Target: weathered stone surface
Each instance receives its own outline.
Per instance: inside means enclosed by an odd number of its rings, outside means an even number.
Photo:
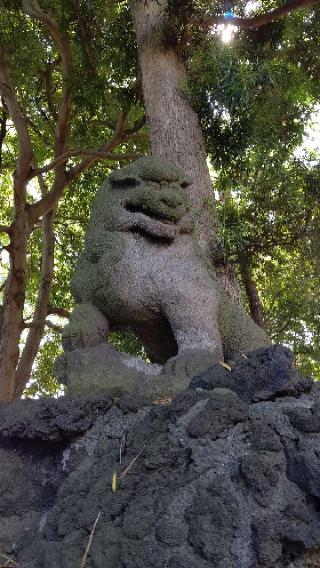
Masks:
[[[100,415],[104,415],[111,407],[113,402],[111,397],[104,395],[103,397],[91,399],[75,398],[64,397],[57,399],[44,399],[39,404],[31,399],[16,401],[14,405],[0,403],[0,434],[1,440],[9,439],[26,440],[35,440],[59,442],[72,437],[88,430],[95,422]]]
[[[69,387],[69,392],[85,394],[101,389],[120,394],[135,389],[138,371],[147,377],[159,373],[159,369],[146,365],[133,358],[129,359],[104,345],[109,330],[132,328],[140,338],[152,363],[165,364],[163,372],[172,382],[171,392],[179,392],[185,385],[184,381],[180,386],[174,377],[186,378],[239,351],[246,351],[271,344],[269,338],[239,307],[229,301],[212,267],[208,267],[194,239],[194,228],[198,212],[193,210],[185,188],[191,181],[182,170],[164,159],[145,157],[119,170],[114,171],[99,190],[94,200],[84,248],[71,283],[71,290],[78,304],[63,334],[64,354],[55,365],[55,373],[58,379]],[[146,390],[159,388],[157,379],[146,383]]]
[[[260,400],[271,400],[276,397],[288,395],[295,396],[311,388],[311,382],[299,374],[294,366],[294,356],[291,350],[280,345],[275,345],[267,349],[262,348],[246,355],[242,353],[236,354],[230,364],[232,372],[220,365],[212,367],[191,380],[191,388],[201,387],[209,390],[218,387],[229,388],[238,394],[243,400],[252,402]]]
[[[198,438],[208,438],[213,440],[217,439],[222,432],[235,424],[247,420],[248,409],[247,405],[233,392],[227,389],[219,389],[217,388],[210,392],[210,396],[201,410],[189,423],[187,429],[191,437]]]
[[[22,568],[78,568],[97,514],[102,513],[94,535],[86,568],[274,568],[318,568],[320,564],[320,430],[318,426],[320,386],[303,379],[294,370],[288,350],[278,346],[253,353],[234,361],[231,372],[215,366],[192,381],[192,386],[165,405],[155,404],[139,408],[139,398],[132,393],[112,403],[110,398],[39,400],[0,405],[0,550],[14,558]],[[127,468],[129,472],[119,480],[116,493],[111,490],[112,475],[117,472],[119,477]]]

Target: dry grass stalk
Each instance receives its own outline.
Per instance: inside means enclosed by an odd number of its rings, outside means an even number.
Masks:
[[[168,395],[168,396],[163,395],[163,397],[161,397],[156,400],[152,401],[153,404],[158,405],[167,405],[171,403],[173,399],[173,398]]]
[[[124,471],[119,475],[118,479],[119,481],[125,477],[125,476],[130,470],[134,464],[140,456],[142,453],[145,447],[144,445],[143,447],[140,451],[130,463]]]
[[[112,478],[112,491],[115,492],[117,491],[118,485],[118,479],[117,472],[114,472]]]
[[[126,433],[124,433],[121,440],[119,454],[119,460],[120,466],[122,463],[122,456],[123,448],[125,447],[126,439]]]
[[[80,567],[81,568],[85,568],[88,555],[90,551],[93,539],[99,520],[101,516],[101,512],[99,512],[93,526],[90,534],[88,543],[84,554],[81,560]]]
[[[224,362],[220,361],[219,360],[219,364],[231,372],[232,369],[231,366]]]
[[[6,561],[5,565],[0,565],[0,568],[12,568],[17,567],[19,568],[19,564],[10,557],[1,551],[0,552],[0,557],[6,560]],[[7,564],[8,561],[11,564]]]

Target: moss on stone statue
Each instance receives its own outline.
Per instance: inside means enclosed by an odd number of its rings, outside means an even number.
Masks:
[[[223,358],[232,356],[235,351],[247,351],[271,344],[269,338],[239,306],[231,303],[221,285],[213,267],[209,265],[195,241],[194,228],[197,212],[192,208],[185,187],[192,181],[181,169],[164,159],[145,157],[121,169],[114,171],[98,191],[93,204],[83,252],[71,283],[71,290],[79,306],[64,335],[64,345],[66,352],[78,349],[78,360],[71,355],[63,368],[67,383],[74,380],[79,388],[80,376],[94,388],[100,381],[114,389],[129,378],[132,371],[132,388],[138,387],[136,370],[141,362],[117,358],[103,346],[106,330],[132,329],[141,340],[152,363],[167,364],[164,370],[166,376],[186,377]],[[86,376],[98,355],[89,349],[96,349],[97,344],[102,346],[99,352],[102,358],[96,365],[99,370],[92,368],[92,380]],[[142,376],[161,372],[144,364]],[[80,360],[86,370],[81,372]],[[78,379],[73,373],[77,367]],[[119,366],[117,375],[114,362]],[[139,386],[146,384],[143,379]]]
[[[162,158],[153,156],[154,157],[143,157],[120,169],[113,171],[110,175],[111,182],[121,185],[121,186],[129,182],[134,183],[145,181],[153,181],[159,183],[167,182],[165,183],[177,182],[182,188],[192,183],[191,177],[184,173],[182,169],[177,166],[173,163]]]

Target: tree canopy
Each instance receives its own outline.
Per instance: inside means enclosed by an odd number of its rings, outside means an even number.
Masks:
[[[252,15],[246,2],[223,3],[183,0],[166,4],[167,16],[158,39],[167,49],[176,49],[187,70],[187,79],[181,87],[183,95],[197,113],[203,133],[217,199],[218,227],[216,263],[233,261],[239,275],[244,299],[251,312],[276,340],[292,346],[303,371],[320,378],[319,351],[319,238],[320,154],[296,152],[303,144],[305,130],[318,108],[320,97],[320,8],[317,2],[305,2],[312,6],[286,14],[283,18],[250,28],[240,22],[285,7],[274,0],[257,4]],[[73,305],[68,286],[77,256],[82,247],[92,199],[102,179],[114,168],[150,151],[149,132],[146,123],[136,40],[128,3],[124,1],[44,0],[0,0],[0,77],[1,105],[0,115],[1,215],[1,289],[4,294],[9,269],[11,222],[16,223],[18,205],[15,170],[21,173],[21,139],[32,153],[28,172],[25,199],[30,227],[26,242],[26,271],[20,361],[31,337],[35,359],[27,394],[52,393],[59,389],[51,375],[51,365],[60,348],[61,328]],[[232,43],[223,43],[218,27],[227,8],[233,10],[237,27]],[[131,335],[113,337],[115,345],[136,352],[141,348]],[[40,296],[48,283],[47,301]],[[38,348],[34,342],[35,329],[38,333]]]

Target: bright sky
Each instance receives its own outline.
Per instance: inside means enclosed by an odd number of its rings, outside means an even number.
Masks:
[[[217,32],[221,35],[221,39],[223,43],[230,43],[233,39],[236,33],[238,28],[230,23],[228,23],[217,26]],[[245,15],[250,16],[254,14],[258,7],[260,3],[255,0],[249,0],[246,5],[245,10]],[[212,33],[217,33],[214,29]]]
[[[248,1],[245,8],[245,12],[246,16],[248,16],[253,15],[253,14],[261,4],[259,1],[253,0],[249,0],[249,3]]]
[[[304,139],[302,145],[294,152],[295,156],[299,158],[303,158],[306,152],[314,152],[315,156],[311,163],[315,163],[319,162],[320,158],[320,104],[315,109],[315,110],[312,114],[309,122],[306,126]]]
[[[306,147],[312,149],[316,150],[319,155],[320,153],[320,106],[319,104],[312,116],[312,118],[306,130],[305,140],[304,143]]]

